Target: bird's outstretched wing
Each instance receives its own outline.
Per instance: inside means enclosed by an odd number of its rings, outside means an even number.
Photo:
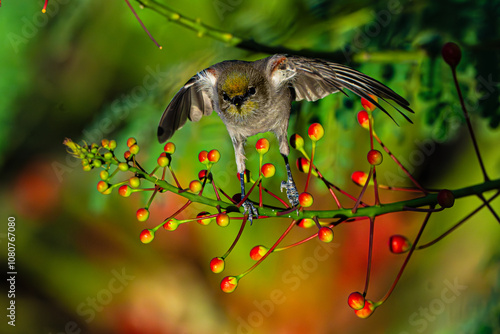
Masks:
[[[376,96],[392,106],[410,122],[411,121],[403,112],[386,100],[391,100],[395,102],[404,109],[412,113],[413,112],[409,106],[409,102],[389,88],[380,82],[358,71],[343,65],[338,64],[319,59],[315,59],[296,56],[274,55],[276,56],[270,57],[267,69],[271,71],[271,80],[276,83],[280,81],[289,85],[295,91],[295,99],[299,101],[304,99],[310,101],[315,101],[335,92],[341,92],[346,95],[343,89],[346,88],[361,97],[366,99],[374,104],[394,120],[390,114],[377,102],[370,95]]]
[[[212,90],[214,86],[207,84],[211,81],[215,82],[215,71],[209,68],[200,72],[194,76],[181,88],[168,105],[161,118],[158,128],[157,136],[160,143],[164,142],[173,136],[174,132],[182,127],[188,119],[191,121],[199,121],[204,116],[210,115],[214,109],[214,104],[212,98],[213,95]]]

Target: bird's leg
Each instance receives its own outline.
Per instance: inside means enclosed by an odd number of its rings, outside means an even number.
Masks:
[[[282,154],[283,157],[286,165],[287,175],[287,181],[282,181],[281,186],[281,190],[282,192],[285,188],[286,190],[287,197],[293,208],[299,204],[299,195],[294,181],[291,172],[289,163],[288,158],[285,154]]]
[[[237,167],[238,172],[240,176],[241,192],[241,201],[245,196],[245,154],[244,147],[246,138],[233,133],[230,131],[230,135],[234,148]],[[244,208],[244,213],[248,215],[250,222],[252,223],[254,215],[258,219],[258,211],[250,200],[246,199],[242,204]]]
[[[258,219],[258,212],[254,205],[253,204],[249,199],[246,199],[243,203],[242,205],[244,208],[245,215],[247,212],[251,223],[253,222],[253,216],[257,217]],[[245,181],[244,183],[245,174],[244,172],[240,172],[241,192],[241,198],[242,200],[245,196]]]

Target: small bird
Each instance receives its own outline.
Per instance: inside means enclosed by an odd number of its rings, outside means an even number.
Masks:
[[[410,122],[410,118],[386,100],[392,100],[404,109],[412,113],[408,101],[380,82],[352,68],[324,60],[277,54],[252,62],[236,60],[223,61],[199,72],[186,83],[173,98],[161,117],[157,133],[159,142],[164,142],[173,136],[174,132],[182,127],[188,121],[198,121],[204,116],[208,116],[215,110],[225,125],[234,146],[236,162],[241,184],[241,199],[245,196],[244,176],[245,168],[245,144],[248,137],[261,133],[270,132],[274,133],[279,143],[279,150],[284,159],[287,172],[287,181],[282,181],[281,188],[286,190],[287,197],[293,207],[298,206],[298,193],[292,176],[288,159],[289,151],[287,132],[292,101],[315,101],[333,93],[341,92],[347,96],[343,89],[347,89],[374,104],[394,120],[390,114],[371,96],[375,96],[390,104]],[[253,216],[258,217],[258,211],[248,199],[242,204],[251,221]]]

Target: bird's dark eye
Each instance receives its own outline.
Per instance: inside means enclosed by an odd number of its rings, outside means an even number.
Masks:
[[[230,99],[228,95],[224,92],[223,95],[223,99],[226,101],[230,101]]]
[[[256,92],[256,91],[255,87],[250,87],[248,90],[248,94],[250,95],[254,95]]]

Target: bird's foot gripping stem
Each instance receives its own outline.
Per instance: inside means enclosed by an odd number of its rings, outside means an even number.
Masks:
[[[286,194],[289,201],[292,207],[294,207],[298,206],[299,202],[299,194],[296,187],[295,183],[291,177],[289,177],[287,181],[282,181],[281,184],[281,191],[283,191],[283,189],[286,189]]]
[[[247,199],[247,200],[244,201],[242,205],[244,208],[244,214],[248,214],[248,219],[252,225],[253,222],[253,217],[258,218],[259,216],[258,211],[257,209],[252,202]]]

